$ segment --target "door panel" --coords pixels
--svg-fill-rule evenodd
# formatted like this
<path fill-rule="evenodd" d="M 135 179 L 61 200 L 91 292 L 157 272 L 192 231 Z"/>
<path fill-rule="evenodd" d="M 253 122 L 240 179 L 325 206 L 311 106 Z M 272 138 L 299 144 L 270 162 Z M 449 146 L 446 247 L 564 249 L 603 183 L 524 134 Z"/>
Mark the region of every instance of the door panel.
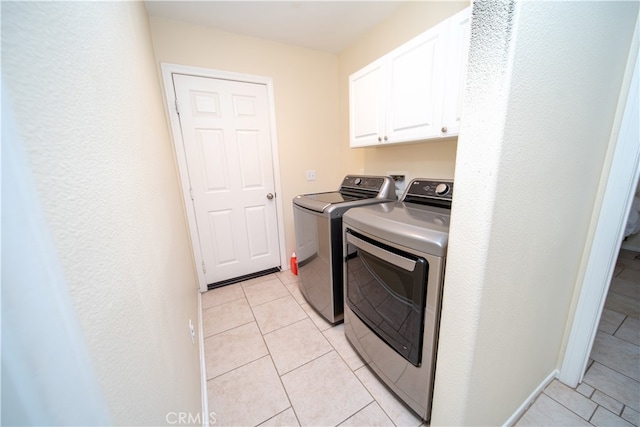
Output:
<path fill-rule="evenodd" d="M 265 183 L 263 182 L 264 174 L 262 170 L 263 159 L 261 159 L 259 148 L 259 140 L 260 136 L 257 132 L 249 131 L 239 131 L 236 136 L 240 163 L 242 183 L 242 188 L 246 190 L 249 189 L 265 189 Z"/>
<path fill-rule="evenodd" d="M 190 97 L 192 108 L 192 113 L 195 115 L 200 115 L 202 116 L 211 115 L 215 116 L 219 114 L 220 108 L 220 103 L 219 96 L 215 93 L 192 91 Z"/>
<path fill-rule="evenodd" d="M 245 208 L 246 227 L 248 231 L 249 241 L 249 257 L 254 258 L 265 256 L 269 251 L 268 243 L 269 243 L 267 234 L 264 232 L 267 228 L 267 212 L 265 212 L 264 206 L 255 206 Z"/>
<path fill-rule="evenodd" d="M 236 254 L 236 250 L 233 238 L 234 234 L 234 224 L 232 218 L 232 210 L 224 210 L 215 212 L 208 212 L 209 216 L 210 230 L 211 244 L 214 249 L 214 256 L 218 267 L 227 264 L 237 262 L 238 258 Z M 225 241 L 230 243 L 223 245 L 218 245 L 216 241 Z"/>
<path fill-rule="evenodd" d="M 266 85 L 210 78 L 174 74 L 173 79 L 177 102 L 180 108 L 179 116 L 197 226 L 198 241 L 194 242 L 194 250 L 199 250 L 206 266 L 205 277 L 209 284 L 280 266 L 275 199 L 267 199 L 267 193 L 275 194 L 269 113 Z"/>
<path fill-rule="evenodd" d="M 226 157 L 222 134 L 218 131 L 206 130 L 196 130 L 197 138 L 201 148 L 202 156 L 202 164 L 200 167 L 206 172 L 206 182 L 207 192 L 222 191 L 229 191 L 228 174 L 227 165 L 225 161 Z"/>

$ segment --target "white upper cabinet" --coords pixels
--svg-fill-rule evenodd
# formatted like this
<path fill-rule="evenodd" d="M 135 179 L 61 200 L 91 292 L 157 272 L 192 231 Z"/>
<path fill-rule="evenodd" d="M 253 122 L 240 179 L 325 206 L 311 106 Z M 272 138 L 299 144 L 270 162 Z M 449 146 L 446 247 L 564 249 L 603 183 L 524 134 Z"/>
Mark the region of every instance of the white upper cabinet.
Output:
<path fill-rule="evenodd" d="M 462 103 L 469 49 L 470 33 L 471 8 L 466 8 L 448 20 L 448 32 L 446 76 L 444 80 L 444 87 L 442 125 L 442 136 L 448 136 L 457 135 L 459 132 Z"/>
<path fill-rule="evenodd" d="M 441 23 L 351 75 L 349 79 L 350 95 L 350 147 L 357 147 L 406 142 L 457 135 L 458 131 L 463 79 L 467 60 L 470 7 Z"/>
<path fill-rule="evenodd" d="M 352 147 L 367 146 L 377 144 L 384 134 L 385 110 L 384 106 L 385 102 L 384 98 L 385 94 L 383 90 L 385 82 L 385 69 L 382 59 L 370 64 L 350 77 L 349 93 L 350 105 L 350 138 Z"/>
<path fill-rule="evenodd" d="M 384 138 L 390 143 L 417 140 L 438 136 L 441 113 L 440 105 L 442 87 L 439 83 L 442 79 L 442 74 L 443 67 L 437 65 L 444 61 L 443 37 L 445 33 L 439 25 L 398 48 L 387 55 L 386 110 L 386 122 Z"/>

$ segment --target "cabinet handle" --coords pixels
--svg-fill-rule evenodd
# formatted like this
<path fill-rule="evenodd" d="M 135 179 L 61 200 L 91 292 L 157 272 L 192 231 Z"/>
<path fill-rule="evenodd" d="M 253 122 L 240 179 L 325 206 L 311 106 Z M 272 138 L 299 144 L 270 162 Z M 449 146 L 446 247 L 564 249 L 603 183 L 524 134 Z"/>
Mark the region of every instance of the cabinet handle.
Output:
<path fill-rule="evenodd" d="M 381 142 L 382 140 L 382 138 L 380 137 L 378 137 L 378 141 Z"/>
<path fill-rule="evenodd" d="M 387 135 L 386 137 L 385 135 L 384 140 L 387 141 L 388 139 Z"/>
<path fill-rule="evenodd" d="M 445 126 L 446 127 L 442 127 L 441 130 L 442 133 L 446 133 L 447 131 L 447 127 Z"/>

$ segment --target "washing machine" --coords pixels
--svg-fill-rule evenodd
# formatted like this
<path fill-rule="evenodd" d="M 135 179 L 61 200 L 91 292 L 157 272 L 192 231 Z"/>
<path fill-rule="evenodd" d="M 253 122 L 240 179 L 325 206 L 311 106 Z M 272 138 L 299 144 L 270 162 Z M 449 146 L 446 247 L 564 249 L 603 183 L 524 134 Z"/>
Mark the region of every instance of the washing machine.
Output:
<path fill-rule="evenodd" d="M 388 176 L 347 175 L 336 191 L 299 195 L 293 199 L 294 217 L 298 271 L 301 280 L 300 291 L 312 307 L 331 323 L 338 323 L 343 320 L 343 305 L 342 218 L 344 213 L 355 207 L 376 204 L 396 200 L 394 181 Z"/>

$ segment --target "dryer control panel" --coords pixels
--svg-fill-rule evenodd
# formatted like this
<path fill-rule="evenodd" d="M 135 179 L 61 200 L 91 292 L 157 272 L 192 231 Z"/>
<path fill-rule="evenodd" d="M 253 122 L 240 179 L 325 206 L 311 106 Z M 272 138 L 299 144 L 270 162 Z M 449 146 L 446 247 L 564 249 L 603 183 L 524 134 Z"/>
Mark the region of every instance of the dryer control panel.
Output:
<path fill-rule="evenodd" d="M 439 206 L 441 205 L 450 206 L 453 195 L 453 181 L 449 180 L 433 180 L 417 178 L 412 181 L 407 188 L 401 201 L 412 203 L 416 203 L 432 205 L 434 204 Z"/>

